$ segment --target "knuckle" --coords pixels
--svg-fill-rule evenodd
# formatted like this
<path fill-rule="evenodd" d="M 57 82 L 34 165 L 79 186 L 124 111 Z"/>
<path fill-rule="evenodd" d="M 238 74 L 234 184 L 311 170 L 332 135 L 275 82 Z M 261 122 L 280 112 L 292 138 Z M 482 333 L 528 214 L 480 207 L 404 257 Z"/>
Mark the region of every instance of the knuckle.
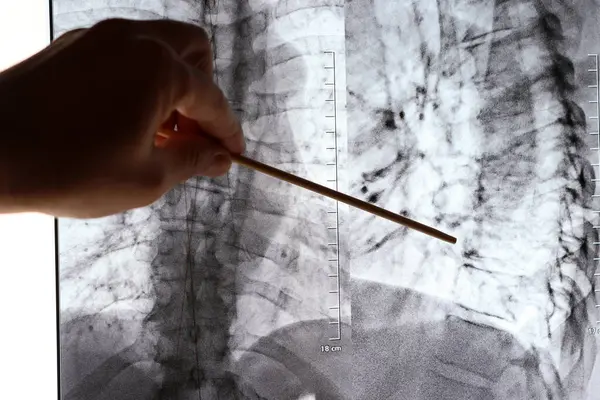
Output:
<path fill-rule="evenodd" d="M 57 43 L 70 42 L 78 38 L 84 34 L 87 30 L 88 29 L 82 28 L 77 28 L 66 32 L 59 36 L 52 42 Z"/>
<path fill-rule="evenodd" d="M 195 39 L 199 39 L 207 43 L 209 42 L 209 36 L 207 30 L 200 26 L 196 24 L 180 21 L 173 21 L 173 23 L 179 25 L 183 31 L 186 31 L 189 36 Z"/>
<path fill-rule="evenodd" d="M 180 21 L 171 20 L 165 23 L 173 25 L 173 29 L 179 31 L 185 34 L 185 36 L 191 38 L 195 45 L 201 44 L 209 48 L 211 43 L 210 37 L 206 29 L 196 24 Z"/>
<path fill-rule="evenodd" d="M 203 152 L 197 147 L 192 145 L 188 147 L 186 153 L 185 162 L 186 166 L 191 169 L 195 169 L 200 166 L 203 160 L 204 156 Z"/>
<path fill-rule="evenodd" d="M 213 105 L 214 110 L 219 111 L 227 110 L 229 107 L 229 103 L 223 92 L 218 88 L 216 86 L 215 90 L 215 94 L 213 97 L 213 102 L 212 107 Z"/>
<path fill-rule="evenodd" d="M 202 27 L 196 25 L 192 25 L 193 29 L 195 29 L 197 33 L 199 39 L 202 43 L 202 44 L 206 46 L 210 49 L 211 45 L 210 37 L 207 31 Z"/>
<path fill-rule="evenodd" d="M 122 33 L 130 30 L 131 25 L 131 21 L 123 18 L 109 18 L 96 23 L 92 27 L 89 31 L 96 32 L 100 32 L 110 34 L 122 34 Z"/>
<path fill-rule="evenodd" d="M 173 54 L 169 48 L 155 39 L 142 37 L 136 37 L 130 41 L 129 56 L 135 61 L 131 63 L 142 67 L 137 72 L 140 77 L 146 76 L 162 86 L 168 79 L 172 73 L 173 68 L 175 64 L 173 61 Z"/>
<path fill-rule="evenodd" d="M 154 39 L 145 37 L 136 37 L 131 43 L 135 55 L 148 62 L 157 63 L 161 64 L 166 62 L 172 55 L 168 47 Z"/>
<path fill-rule="evenodd" d="M 203 174 L 210 166 L 212 157 L 208 149 L 198 143 L 189 143 L 182 152 L 181 157 L 181 165 L 180 173 L 187 178 L 199 174 Z"/>

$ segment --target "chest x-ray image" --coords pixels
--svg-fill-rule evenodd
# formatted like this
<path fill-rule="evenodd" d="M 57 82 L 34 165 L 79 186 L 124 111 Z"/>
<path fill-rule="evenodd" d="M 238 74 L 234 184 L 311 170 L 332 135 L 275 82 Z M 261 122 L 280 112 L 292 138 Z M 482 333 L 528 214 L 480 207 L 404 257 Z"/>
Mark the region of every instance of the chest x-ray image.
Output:
<path fill-rule="evenodd" d="M 58 220 L 61 390 L 64 400 L 188 399 L 351 400 L 600 400 L 600 318 L 599 217 L 595 183 L 599 175 L 598 77 L 600 44 L 599 5 L 594 1 L 373 0 L 53 0 L 53 36 L 109 18 L 153 19 L 168 18 L 196 24 L 208 31 L 213 44 L 215 77 L 243 124 L 249 157 L 432 226 L 459 238 L 454 246 L 238 165 L 218 179 L 196 178 L 181 184 L 152 205 L 107 218 L 87 220 Z"/>

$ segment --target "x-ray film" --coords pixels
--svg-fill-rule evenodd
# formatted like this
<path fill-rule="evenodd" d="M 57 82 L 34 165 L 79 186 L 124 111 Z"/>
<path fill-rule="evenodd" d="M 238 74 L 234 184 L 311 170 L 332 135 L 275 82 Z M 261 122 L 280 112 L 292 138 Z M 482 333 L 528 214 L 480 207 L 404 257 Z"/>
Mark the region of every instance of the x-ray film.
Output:
<path fill-rule="evenodd" d="M 150 206 L 103 219 L 58 221 L 61 389 L 63 399 L 109 400 L 141 399 L 400 400 L 600 400 L 600 373 L 597 359 L 600 334 L 599 211 L 596 189 L 600 161 L 598 5 L 593 1 L 305 0 L 161 0 L 53 0 L 53 36 L 109 18 L 154 19 L 168 18 L 193 23 L 206 29 L 213 43 L 215 77 L 242 123 L 247 142 L 246 156 L 430 225 L 459 238 L 455 246 L 243 167 L 234 166 L 227 175 L 216 179 L 197 177 L 175 188 Z"/>

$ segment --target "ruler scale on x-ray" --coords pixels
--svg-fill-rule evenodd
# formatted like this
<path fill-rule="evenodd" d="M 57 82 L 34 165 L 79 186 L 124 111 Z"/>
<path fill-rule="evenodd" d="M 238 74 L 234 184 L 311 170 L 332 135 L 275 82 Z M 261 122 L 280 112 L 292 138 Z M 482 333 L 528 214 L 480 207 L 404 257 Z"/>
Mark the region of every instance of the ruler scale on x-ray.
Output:
<path fill-rule="evenodd" d="M 599 68 L 599 59 L 598 54 L 588 54 L 588 57 L 591 57 L 594 63 L 594 68 L 588 69 L 588 72 L 593 73 L 595 84 L 588 85 L 588 88 L 593 89 L 594 93 L 591 100 L 587 101 L 595 105 L 595 115 L 589 116 L 588 118 L 595 121 L 595 131 L 591 131 L 590 134 L 596 137 L 596 147 L 591 147 L 590 150 L 595 152 L 597 162 L 592 164 L 596 169 L 597 176 L 600 176 L 600 89 L 599 85 L 600 81 Z M 596 269 L 594 276 L 597 281 L 596 283 L 600 282 L 600 257 L 598 257 L 593 260 L 596 261 Z M 600 315 L 599 313 L 596 323 L 598 327 L 600 327 Z M 594 334 L 600 328 L 590 328 Z M 600 194 L 593 194 L 594 199 L 600 197 Z M 600 230 L 600 225 L 593 226 L 596 230 Z M 596 308 L 600 310 L 600 304 L 596 304 Z M 600 245 L 600 242 L 594 242 L 596 246 Z M 600 181 L 600 178 L 595 178 L 594 181 Z M 595 211 L 596 214 L 600 214 L 600 211 Z M 597 288 L 595 291 L 600 292 Z"/>
<path fill-rule="evenodd" d="M 331 185 L 334 190 L 339 191 L 338 182 L 338 155 L 337 132 L 337 113 L 336 80 L 336 55 L 334 51 L 324 51 L 324 53 L 331 56 L 331 61 L 324 66 L 328 73 L 325 85 L 331 92 L 331 96 L 326 99 L 327 104 L 326 113 L 327 127 L 325 132 L 326 136 L 326 149 L 331 155 L 331 161 L 327 162 L 328 169 L 327 183 Z M 329 305 L 330 317 L 329 324 L 335 326 L 336 336 L 330 336 L 328 340 L 341 340 L 341 295 L 340 272 L 339 249 L 339 203 L 335 200 L 335 205 L 326 211 L 335 218 L 328 218 L 328 230 L 334 235 L 328 235 L 328 246 L 334 249 L 335 256 L 328 259 L 329 268 L 328 279 L 333 281 L 334 285 L 330 285 L 329 296 L 333 295 L 335 300 Z"/>

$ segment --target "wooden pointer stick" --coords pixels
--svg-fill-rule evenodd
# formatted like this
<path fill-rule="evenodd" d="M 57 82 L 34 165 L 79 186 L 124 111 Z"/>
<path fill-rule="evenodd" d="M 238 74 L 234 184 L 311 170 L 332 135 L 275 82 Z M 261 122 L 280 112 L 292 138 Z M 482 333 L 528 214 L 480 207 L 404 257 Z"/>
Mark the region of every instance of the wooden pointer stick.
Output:
<path fill-rule="evenodd" d="M 458 241 L 456 238 L 429 226 L 420 223 L 400 215 L 396 214 L 367 202 L 355 198 L 305 179 L 283 171 L 251 159 L 241 155 L 231 154 L 232 161 L 238 164 L 295 185 L 322 195 L 383 218 L 449 243 L 454 244 Z M 167 138 L 172 134 L 181 136 L 180 132 L 171 131 L 162 128 L 158 135 Z"/>

